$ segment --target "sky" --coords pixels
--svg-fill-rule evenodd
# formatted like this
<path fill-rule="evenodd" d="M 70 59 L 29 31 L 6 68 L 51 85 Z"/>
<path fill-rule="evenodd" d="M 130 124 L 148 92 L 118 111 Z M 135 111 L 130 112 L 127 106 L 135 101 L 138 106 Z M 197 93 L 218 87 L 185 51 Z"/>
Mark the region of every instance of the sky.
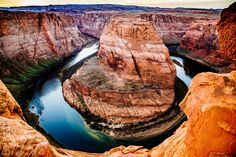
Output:
<path fill-rule="evenodd" d="M 173 8 L 178 7 L 199 8 L 223 8 L 227 7 L 232 3 L 236 1 L 236 0 L 0 0 L 0 7 L 19 6 L 36 5 L 40 5 L 61 4 L 111 4 L 132 5 L 147 6 L 154 7 L 164 7 Z"/>

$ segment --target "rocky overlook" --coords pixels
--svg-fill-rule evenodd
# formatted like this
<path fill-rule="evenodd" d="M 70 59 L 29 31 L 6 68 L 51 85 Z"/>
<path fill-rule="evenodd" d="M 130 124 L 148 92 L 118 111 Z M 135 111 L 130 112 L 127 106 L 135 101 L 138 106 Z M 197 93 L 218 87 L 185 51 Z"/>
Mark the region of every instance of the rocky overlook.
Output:
<path fill-rule="evenodd" d="M 166 112 L 172 105 L 174 98 L 174 88 L 176 73 L 175 66 L 171 60 L 169 54 L 167 47 L 163 44 L 162 40 L 151 23 L 145 20 L 136 17 L 118 16 L 111 20 L 109 24 L 105 28 L 100 38 L 100 47 L 98 52 L 98 56 L 91 59 L 84 63 L 71 78 L 65 81 L 63 85 L 63 92 L 65 98 L 71 106 L 77 109 L 81 112 L 86 112 L 98 117 L 106 122 L 108 127 L 114 131 L 104 131 L 115 137 L 130 136 L 146 136 L 143 130 L 141 135 L 139 131 L 136 135 L 133 131 L 124 135 L 113 135 L 117 134 L 115 130 L 121 129 L 133 124 L 146 123 Z M 147 135 L 152 133 L 149 131 Z"/>

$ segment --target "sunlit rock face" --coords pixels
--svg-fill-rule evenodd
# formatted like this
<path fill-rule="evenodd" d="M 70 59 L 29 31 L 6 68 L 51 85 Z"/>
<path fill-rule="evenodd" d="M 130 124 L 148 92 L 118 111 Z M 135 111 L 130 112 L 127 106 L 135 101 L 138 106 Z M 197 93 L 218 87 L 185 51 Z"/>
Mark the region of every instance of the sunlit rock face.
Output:
<path fill-rule="evenodd" d="M 70 16 L 62 15 L 58 15 L 54 13 L 42 13 L 16 12 L 0 11 L 0 55 L 6 58 L 22 59 L 20 61 L 25 61 L 26 59 L 30 61 L 36 61 L 40 59 L 44 59 L 69 56 L 74 50 L 82 47 L 86 42 L 86 38 L 80 32 Z"/>
<path fill-rule="evenodd" d="M 179 53 L 182 55 L 207 66 L 219 72 L 229 72 L 236 69 L 236 62 L 231 59 L 225 54 L 221 50 L 226 48 L 223 47 L 231 47 L 231 51 L 230 52 L 234 52 L 234 48 L 232 47 L 232 43 L 228 43 L 226 44 L 226 40 L 231 42 L 233 39 L 234 33 L 234 29 L 226 29 L 225 27 L 225 31 L 232 34 L 230 38 L 230 39 L 223 39 L 220 34 L 224 34 L 224 31 L 217 26 L 217 20 L 211 20 L 213 21 L 208 20 L 210 21 L 197 21 L 194 23 L 192 23 L 188 30 L 183 37 L 181 41 L 180 46 Z M 230 27 L 234 25 L 229 24 Z M 225 45 L 223 44 L 228 45 L 229 46 L 223 46 Z"/>
<path fill-rule="evenodd" d="M 100 38 L 100 47 L 98 53 L 99 59 L 100 57 L 102 61 L 125 79 L 131 81 L 141 82 L 145 85 L 151 84 L 152 85 L 156 85 L 160 88 L 173 88 L 175 77 L 176 76 L 175 67 L 170 58 L 169 53 L 167 48 L 151 23 L 145 20 L 142 20 L 138 18 L 129 18 L 125 16 L 123 17 L 114 18 L 105 28 Z M 165 80 L 165 83 L 162 81 Z"/>
<path fill-rule="evenodd" d="M 235 2 L 227 8 L 223 10 L 221 14 L 221 18 L 219 22 L 218 21 L 218 26 L 220 45 L 220 52 L 227 57 L 236 61 L 236 2 Z"/>
<path fill-rule="evenodd" d="M 161 115 L 169 109 L 174 99 L 174 85 L 176 74 L 175 67 L 169 56 L 168 50 L 165 46 L 151 23 L 143 19 L 127 16 L 123 17 L 119 16 L 112 19 L 110 23 L 106 26 L 100 39 L 100 45 L 98 55 L 84 63 L 70 79 L 64 82 L 63 87 L 64 96 L 71 106 L 77 109 L 82 113 L 88 113 L 101 119 L 100 123 L 96 118 L 92 122 L 101 125 L 102 130 L 115 137 L 129 137 L 133 136 L 139 137 L 143 137 L 156 134 L 157 132 L 149 130 L 145 131 L 140 132 L 140 123 L 146 124 L 141 126 L 145 130 L 145 126 L 150 126 L 148 122 Z M 137 128 L 132 130 L 126 129 L 137 123 Z"/>
<path fill-rule="evenodd" d="M 212 20 L 220 20 L 220 11 L 216 10 L 189 10 L 183 10 L 165 9 L 157 11 L 149 12 L 139 12 L 131 13 L 127 12 L 124 14 L 131 14 L 152 22 L 155 28 L 163 40 L 164 44 L 179 44 L 183 36 L 193 22 L 201 20 L 207 21 Z M 107 22 L 109 22 L 112 17 L 113 16 L 122 14 L 122 12 L 112 11 L 87 11 L 82 14 L 78 14 L 72 17 L 77 24 L 82 33 L 88 34 L 95 37 L 99 39 L 105 26 Z"/>
<path fill-rule="evenodd" d="M 183 37 L 181 43 L 180 47 L 183 48 L 190 50 L 193 54 L 194 52 L 196 56 L 205 57 L 214 51 L 217 51 L 219 47 L 218 44 L 218 33 L 216 28 L 217 20 L 212 20 L 214 21 L 198 21 L 194 23 L 192 23 L 190 27 Z"/>
<path fill-rule="evenodd" d="M 232 157 L 236 156 L 236 120 L 235 116 L 236 112 L 236 71 L 224 74 L 209 73 L 203 73 L 199 74 L 193 79 L 188 92 L 186 96 L 180 105 L 184 111 L 188 118 L 188 120 L 171 136 L 158 146 L 149 151 L 146 150 L 141 147 L 119 147 L 106 152 L 105 155 L 111 157 L 117 155 L 121 157 L 130 156 L 139 156 L 164 157 L 212 157 L 223 156 Z"/>
<path fill-rule="evenodd" d="M 9 118 L 15 118 L 22 119 L 23 118 L 23 114 L 21 108 L 14 98 L 13 97 L 9 91 L 0 79 L 0 116 L 3 116 Z"/>

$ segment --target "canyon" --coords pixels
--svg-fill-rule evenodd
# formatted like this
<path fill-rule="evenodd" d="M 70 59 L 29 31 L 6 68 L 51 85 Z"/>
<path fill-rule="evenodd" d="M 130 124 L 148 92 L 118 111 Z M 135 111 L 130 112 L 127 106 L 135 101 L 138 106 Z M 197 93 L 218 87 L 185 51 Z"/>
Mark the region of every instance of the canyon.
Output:
<path fill-rule="evenodd" d="M 62 60 L 70 56 L 75 52 L 79 50 L 91 40 L 81 33 L 77 27 L 73 24 L 73 20 L 70 16 L 66 16 L 46 13 L 36 13 L 14 12 L 0 11 L 0 73 L 0 77 L 12 92 L 14 96 L 18 98 L 21 93 L 30 86 L 32 86 L 34 80 L 35 80 L 49 67 L 58 64 Z"/>
<path fill-rule="evenodd" d="M 167 126 L 158 127 L 155 129 L 153 120 L 164 114 L 172 105 L 174 98 L 174 89 L 176 74 L 175 66 L 170 58 L 168 50 L 163 43 L 161 38 L 156 32 L 152 23 L 143 19 L 139 18 L 123 16 L 119 16 L 113 18 L 106 26 L 100 38 L 100 44 L 97 56 L 85 62 L 83 66 L 78 69 L 74 75 L 63 83 L 63 93 L 65 98 L 71 106 L 83 113 L 90 114 L 102 119 L 102 124 L 97 123 L 100 121 L 91 120 L 93 124 L 102 125 L 99 127 L 108 129 L 107 133 L 115 138 L 129 137 L 133 138 L 149 136 L 154 136 L 151 134 L 158 134 L 172 125 L 179 117 L 170 121 Z M 124 130 L 140 123 L 145 123 L 146 128 L 133 129 L 129 132 Z M 151 131 L 146 129 L 151 127 Z M 149 125 L 150 121 L 153 126 Z"/>
<path fill-rule="evenodd" d="M 146 149 L 141 146 L 131 146 L 127 147 L 121 146 L 110 150 L 102 154 L 88 153 L 67 150 L 51 146 L 45 137 L 31 127 L 24 121 L 21 109 L 10 93 L 2 82 L 0 82 L 1 103 L 0 128 L 0 139 L 1 156 L 28 156 L 29 154 L 33 156 L 73 156 L 90 157 L 101 156 L 105 157 L 112 156 L 148 156 L 168 157 L 173 156 L 204 156 L 235 156 L 236 154 L 235 127 L 236 121 L 234 117 L 236 109 L 235 89 L 236 73 L 235 71 L 227 74 L 203 73 L 196 76 L 193 80 L 186 96 L 183 100 L 180 105 L 188 117 L 188 121 L 181 125 L 181 127 L 170 137 L 161 144 L 151 150 Z M 206 99 L 206 93 L 208 94 Z M 224 142 L 222 145 L 222 139 Z"/>
<path fill-rule="evenodd" d="M 175 156 L 201 156 L 205 157 L 210 156 L 236 156 L 236 143 L 235 139 L 236 125 L 235 115 L 236 109 L 236 79 L 235 62 L 235 3 L 228 8 L 222 11 L 220 20 L 219 11 L 199 10 L 163 10 L 157 13 L 150 12 L 126 13 L 119 11 L 87 11 L 78 13 L 76 9 L 72 10 L 44 12 L 43 13 L 0 11 L 0 77 L 4 83 L 0 82 L 0 156 L 85 156 L 90 157 L 102 156 L 106 157 L 119 156 L 148 156 L 168 157 Z M 177 129 L 174 134 L 157 146 L 149 150 L 141 146 L 119 146 L 103 153 L 89 153 L 64 149 L 52 145 L 49 140 L 26 122 L 21 108 L 28 104 L 21 103 L 21 107 L 14 98 L 22 97 L 25 86 L 30 89 L 36 80 L 52 66 L 74 54 L 95 38 L 100 38 L 100 45 L 98 55 L 84 62 L 70 78 L 64 82 L 63 92 L 66 100 L 81 112 L 89 105 L 89 110 L 101 117 L 93 120 L 102 119 L 102 124 L 118 124 L 113 129 L 117 128 L 119 124 L 130 124 L 144 119 L 143 124 L 137 124 L 145 127 L 146 122 L 155 116 L 159 116 L 169 109 L 174 97 L 174 85 L 176 78 L 175 67 L 168 54 L 168 50 L 164 44 L 181 44 L 176 53 L 195 62 L 205 65 L 222 74 L 218 74 L 210 72 L 202 73 L 195 76 L 185 97 L 179 105 L 186 115 L 188 120 Z M 118 106 L 123 102 L 139 107 L 139 103 L 143 102 L 145 109 L 157 104 L 164 108 L 158 108 L 152 113 L 143 109 L 138 116 L 129 113 L 122 115 Z M 133 128 L 128 125 L 127 130 L 122 130 L 123 136 L 131 134 Z M 124 118 L 125 120 L 112 118 L 108 114 Z M 109 103 L 113 104 L 104 112 L 103 108 Z M 122 94 L 124 85 L 126 85 L 128 93 Z M 129 110 L 127 105 L 122 105 L 122 109 Z M 94 117 L 88 112 L 84 112 L 89 116 Z M 131 86 L 130 82 L 135 84 L 138 86 Z M 139 138 L 143 134 L 137 134 Z M 95 101 L 96 107 L 92 106 Z M 84 100 L 80 98 L 81 93 Z M 12 91 L 8 91 L 7 86 Z M 151 101 L 154 97 L 156 101 Z M 95 108 L 100 105 L 104 106 Z"/>

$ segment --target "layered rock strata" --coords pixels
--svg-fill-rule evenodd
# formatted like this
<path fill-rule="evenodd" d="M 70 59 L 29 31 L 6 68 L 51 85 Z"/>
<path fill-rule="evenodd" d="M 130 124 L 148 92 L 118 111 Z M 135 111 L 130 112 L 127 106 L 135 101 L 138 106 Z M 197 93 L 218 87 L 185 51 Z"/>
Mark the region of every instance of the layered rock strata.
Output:
<path fill-rule="evenodd" d="M 232 9 L 232 11 L 226 9 L 222 11 L 221 20 L 219 21 L 213 20 L 215 21 L 199 21 L 192 23 L 189 29 L 183 37 L 180 45 L 179 54 L 199 63 L 207 66 L 219 72 L 229 72 L 236 69 L 235 52 L 236 43 L 235 38 L 236 38 L 235 29 L 236 25 L 235 20 L 236 15 L 235 14 L 235 9 Z M 236 3 L 231 5 L 231 9 L 234 7 Z"/>
<path fill-rule="evenodd" d="M 75 50 L 80 48 L 87 42 L 86 37 L 82 34 L 74 23 L 72 18 L 69 16 L 52 13 L 34 13 L 18 12 L 14 12 L 0 11 L 0 53 L 3 57 L 7 58 L 16 59 L 21 61 L 25 61 L 27 59 L 31 61 L 36 61 L 40 59 L 46 59 L 60 57 L 65 57 L 71 55 Z"/>
<path fill-rule="evenodd" d="M 0 11 L 0 77 L 13 93 L 16 96 L 22 97 L 23 89 L 29 88 L 36 79 L 47 69 L 53 65 L 58 64 L 58 61 L 70 56 L 77 50 L 81 49 L 85 44 L 89 42 L 89 39 L 80 32 L 70 15 L 66 15 L 51 13 L 14 12 Z"/>
<path fill-rule="evenodd" d="M 82 14 L 78 14 L 73 16 L 78 26 L 82 32 L 93 36 L 99 39 L 106 24 L 114 16 L 122 14 L 127 15 L 137 16 L 143 19 L 145 19 L 153 23 L 154 26 L 163 40 L 164 44 L 179 44 L 181 41 L 182 36 L 183 36 L 190 26 L 192 22 L 202 20 L 206 21 L 213 20 L 220 20 L 220 11 L 216 10 L 209 11 L 205 10 L 176 10 L 172 9 L 168 10 L 166 9 L 164 10 L 160 10 L 156 12 L 141 12 L 137 13 L 137 12 L 132 13 L 126 12 L 125 13 L 116 11 L 86 11 Z"/>
<path fill-rule="evenodd" d="M 50 156 L 67 157 L 65 156 L 92 157 L 98 156 L 105 157 L 112 157 L 116 156 L 123 157 L 172 157 L 176 156 L 181 157 L 210 157 L 222 156 L 233 157 L 236 155 L 236 127 L 235 129 L 236 123 L 235 115 L 236 109 L 236 97 L 235 93 L 236 87 L 236 71 L 226 74 L 202 73 L 194 77 L 186 96 L 180 105 L 188 117 L 188 121 L 183 124 L 175 133 L 161 144 L 150 150 L 146 149 L 141 146 L 130 146 L 126 147 L 122 146 L 114 148 L 102 154 L 95 154 L 76 151 L 72 151 L 54 147 L 49 144 L 45 137 L 31 127 L 21 119 L 20 107 L 17 112 L 18 116 L 7 116 L 1 112 L 0 117 L 0 155 L 5 157 L 12 156 Z M 14 107 L 18 105 L 2 83 L 0 83 L 0 95 L 1 101 L 0 106 L 4 108 L 12 108 L 12 103 L 7 103 L 8 102 L 14 102 Z M 9 115 L 16 115 L 12 113 Z"/>
<path fill-rule="evenodd" d="M 89 113 L 102 119 L 105 123 L 101 123 L 104 132 L 104 128 L 113 129 L 105 132 L 115 137 L 144 137 L 150 135 L 158 134 L 164 128 L 160 128 L 157 132 L 147 130 L 147 135 L 143 130 L 141 135 L 139 129 L 124 133 L 115 130 L 123 130 L 133 124 L 146 123 L 156 118 L 164 113 L 170 108 L 174 98 L 174 87 L 176 74 L 175 67 L 169 56 L 168 50 L 162 42 L 162 40 L 155 30 L 152 24 L 148 21 L 132 17 L 128 18 L 119 16 L 114 18 L 106 27 L 100 39 L 100 47 L 98 53 L 98 57 L 95 57 L 84 63 L 70 79 L 65 81 L 63 85 L 63 93 L 65 98 L 71 106 L 83 113 Z M 164 126 L 165 129 L 173 125 L 173 121 Z M 92 122 L 97 123 L 96 120 Z M 118 132 L 122 133 L 123 135 L 119 134 Z"/>
<path fill-rule="evenodd" d="M 236 71 L 226 74 L 204 73 L 197 75 L 192 81 L 188 93 L 180 105 L 180 106 L 184 111 L 188 118 L 188 120 L 170 137 L 161 144 L 149 151 L 141 147 L 119 147 L 111 150 L 105 153 L 105 156 L 114 156 L 116 155 L 122 157 L 128 156 L 167 157 L 172 157 L 176 156 L 181 157 L 212 157 L 221 156 L 234 157 L 236 154 L 236 117 L 235 119 L 236 111 L 236 97 L 235 93 L 236 87 Z"/>

